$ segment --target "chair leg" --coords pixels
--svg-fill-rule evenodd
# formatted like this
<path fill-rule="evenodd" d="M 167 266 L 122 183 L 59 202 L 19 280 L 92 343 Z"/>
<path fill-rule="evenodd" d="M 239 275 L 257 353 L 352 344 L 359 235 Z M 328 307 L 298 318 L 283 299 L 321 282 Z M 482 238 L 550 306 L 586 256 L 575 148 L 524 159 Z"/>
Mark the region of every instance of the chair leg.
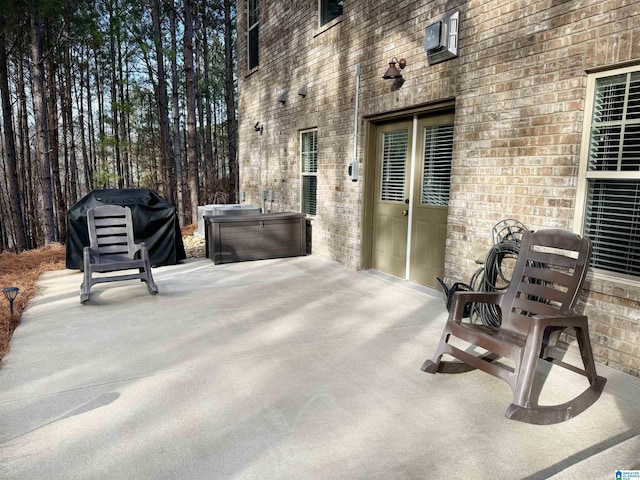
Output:
<path fill-rule="evenodd" d="M 449 373 L 447 374 L 464 373 L 475 370 L 477 368 L 461 361 L 445 361 L 441 359 L 444 354 L 454 355 L 454 347 L 450 346 L 448 342 L 451 334 L 449 331 L 445 330 L 443 333 L 435 354 L 433 358 L 425 361 L 421 367 L 421 370 L 427 373 Z M 478 358 L 487 362 L 492 362 L 501 357 L 490 351 Z"/>
<path fill-rule="evenodd" d="M 154 281 L 152 275 L 151 277 L 151 272 L 148 272 L 148 277 L 146 281 L 147 287 L 150 294 L 154 295 L 158 293 L 159 291 L 157 286 Z"/>
<path fill-rule="evenodd" d="M 445 329 L 442 334 L 435 354 L 433 358 L 425 361 L 421 367 L 421 370 L 427 373 L 435 374 L 439 371 L 441 362 L 442 355 L 444 354 L 447 349 L 447 343 L 450 336 L 450 331 L 449 333 L 445 326 Z"/>
<path fill-rule="evenodd" d="M 452 374 L 469 372 L 477 369 L 477 368 L 461 361 L 446 361 L 439 359 L 436 363 L 436 359 L 425 361 L 421 368 L 424 371 L 428 373 L 443 373 Z M 500 356 L 494 353 L 489 352 L 477 358 L 488 363 L 490 363 L 500 358 Z"/>
<path fill-rule="evenodd" d="M 597 380 L 598 376 L 597 376 L 595 364 L 587 324 L 583 328 L 579 327 L 575 328 L 575 332 L 584 368 L 585 375 L 592 385 Z"/>
<path fill-rule="evenodd" d="M 83 252 L 83 266 L 84 270 L 83 275 L 83 281 L 80 288 L 80 301 L 82 304 L 88 301 L 90 297 L 91 280 L 90 261 L 90 255 L 86 247 Z"/>
<path fill-rule="evenodd" d="M 537 370 L 540 351 L 540 347 L 544 330 L 539 328 L 532 328 L 527 338 L 525 347 L 518 357 L 513 359 L 515 362 L 514 370 L 515 376 L 515 382 L 513 386 L 513 400 L 512 405 L 517 405 L 525 407 L 529 407 L 531 403 L 531 393 L 535 374 Z"/>
<path fill-rule="evenodd" d="M 423 363 L 421 370 L 427 373 L 447 373 L 451 374 L 456 373 L 464 373 L 477 369 L 463 362 L 457 361 L 444 361 L 440 360 L 441 356 L 438 359 L 428 360 Z"/>
<path fill-rule="evenodd" d="M 513 404 L 509 405 L 504 415 L 510 419 L 533 424 L 546 425 L 564 422 L 576 416 L 581 413 L 593 404 L 600 396 L 606 382 L 604 377 L 598 376 L 590 386 L 577 397 L 570 401 L 559 405 L 549 406 L 543 406 L 525 407 Z"/>
<path fill-rule="evenodd" d="M 158 288 L 153 279 L 151 268 L 150 259 L 146 246 L 141 248 L 141 256 L 144 261 L 144 278 L 142 279 L 147 285 L 148 290 L 150 294 L 154 295 L 159 292 Z M 143 269 L 141 267 L 141 273 Z"/>
<path fill-rule="evenodd" d="M 575 327 L 576 335 L 584 367 L 583 372 L 572 366 L 564 367 L 588 377 L 589 385 L 582 393 L 573 399 L 562 404 L 549 406 L 539 406 L 530 400 L 531 387 L 535 368 L 528 366 L 525 370 L 529 373 L 523 373 L 519 376 L 516 389 L 514 391 L 514 402 L 510 404 L 505 413 L 507 418 L 528 423 L 545 425 L 558 423 L 566 421 L 580 414 L 594 403 L 600 396 L 606 382 L 605 378 L 597 375 L 587 328 L 588 327 Z M 526 363 L 529 359 L 524 359 L 522 369 Z M 534 360 L 536 367 L 538 359 Z M 557 365 L 563 366 L 561 361 Z"/>

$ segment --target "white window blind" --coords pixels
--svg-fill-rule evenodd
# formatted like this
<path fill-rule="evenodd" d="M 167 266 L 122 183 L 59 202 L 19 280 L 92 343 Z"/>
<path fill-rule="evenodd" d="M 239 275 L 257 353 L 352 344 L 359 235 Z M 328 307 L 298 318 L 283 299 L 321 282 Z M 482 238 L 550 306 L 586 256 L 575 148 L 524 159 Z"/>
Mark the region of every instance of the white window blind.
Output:
<path fill-rule="evenodd" d="M 640 171 L 640 72 L 634 72 L 598 79 L 596 83 L 591 130 L 589 171 Z"/>
<path fill-rule="evenodd" d="M 300 146 L 301 158 L 302 190 L 302 213 L 309 215 L 316 215 L 317 197 L 317 138 L 317 130 L 302 132 L 300 137 L 301 147 Z"/>
<path fill-rule="evenodd" d="M 401 131 L 385 132 L 383 136 L 381 188 L 381 201 L 391 201 L 404 202 L 405 198 L 405 187 L 407 155 L 408 131 L 404 130 Z"/>
<path fill-rule="evenodd" d="M 421 205 L 448 206 L 449 202 L 451 168 L 453 145 L 453 125 L 437 125 L 424 128 L 424 147 L 422 177 L 421 200 Z"/>
<path fill-rule="evenodd" d="M 634 71 L 595 79 L 595 83 L 586 176 L 587 186 L 584 225 L 584 234 L 590 237 L 594 247 L 592 259 L 593 267 L 624 274 L 640 276 L 640 72 Z"/>
<path fill-rule="evenodd" d="M 302 213 L 315 216 L 316 214 L 317 183 L 317 176 L 304 176 L 303 181 Z"/>
<path fill-rule="evenodd" d="M 301 136 L 301 164 L 303 173 L 317 173 L 317 130 L 312 131 L 303 132 Z"/>
<path fill-rule="evenodd" d="M 640 181 L 591 180 L 588 185 L 585 233 L 592 239 L 593 245 L 592 265 L 597 268 L 631 275 L 640 276 Z"/>

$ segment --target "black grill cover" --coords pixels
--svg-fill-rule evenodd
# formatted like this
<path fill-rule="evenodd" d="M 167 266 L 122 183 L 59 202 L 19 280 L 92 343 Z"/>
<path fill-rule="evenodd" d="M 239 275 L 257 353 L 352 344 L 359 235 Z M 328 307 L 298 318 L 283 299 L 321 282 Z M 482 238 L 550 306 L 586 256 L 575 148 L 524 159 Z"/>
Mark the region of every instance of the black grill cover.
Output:
<path fill-rule="evenodd" d="M 175 207 L 151 190 L 145 189 L 108 189 L 104 190 L 93 190 L 69 209 L 67 217 L 68 223 L 68 229 L 66 245 L 66 269 L 83 269 L 83 247 L 90 244 L 87 228 L 87 210 L 100 205 L 118 205 L 130 207 L 132 214 L 135 241 L 140 242 L 144 241 L 148 249 L 152 266 L 158 266 L 175 264 L 186 258 L 185 252 Z"/>

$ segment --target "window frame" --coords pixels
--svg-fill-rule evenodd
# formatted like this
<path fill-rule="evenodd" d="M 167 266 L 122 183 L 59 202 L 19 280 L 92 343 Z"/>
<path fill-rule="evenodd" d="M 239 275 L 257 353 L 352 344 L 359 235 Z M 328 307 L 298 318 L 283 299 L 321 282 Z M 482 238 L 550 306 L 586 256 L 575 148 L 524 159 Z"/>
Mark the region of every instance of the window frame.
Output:
<path fill-rule="evenodd" d="M 257 69 L 259 65 L 259 16 L 260 18 L 259 9 L 259 0 L 246 0 L 246 4 L 247 12 L 246 17 L 247 25 L 246 42 L 247 64 L 248 73 Z M 252 63 L 253 56 L 252 43 L 252 34 L 255 32 L 256 37 L 255 42 L 255 64 Z M 254 1 L 256 5 L 256 9 L 255 22 L 251 23 L 252 17 L 251 5 Z"/>
<path fill-rule="evenodd" d="M 317 188 L 318 166 L 318 128 L 316 127 L 299 131 L 299 150 L 300 172 L 300 211 L 308 217 L 313 218 L 317 217 Z M 314 213 L 305 212 L 305 188 L 304 186 L 305 178 L 316 178 L 316 189 L 314 203 L 315 204 Z M 304 147 L 304 137 L 309 134 L 314 134 L 315 151 L 305 152 Z M 315 164 L 315 171 L 305 171 L 305 166 L 304 155 L 312 152 L 315 156 L 315 161 L 311 163 Z"/>
<path fill-rule="evenodd" d="M 596 83 L 600 79 L 636 72 L 640 72 L 640 64 L 616 69 L 588 73 L 580 154 L 580 158 L 577 181 L 577 190 L 574 223 L 574 232 L 581 235 L 585 235 L 589 186 L 589 182 L 595 180 L 605 180 L 620 181 L 633 180 L 640 181 L 640 169 L 635 171 L 627 170 L 589 170 L 590 162 L 592 123 L 595 106 Z M 601 268 L 592 267 L 592 273 L 595 278 L 606 281 L 623 282 L 628 286 L 640 287 L 640 276 L 612 271 Z"/>
<path fill-rule="evenodd" d="M 344 13 L 344 0 L 336 0 L 336 2 L 341 8 L 341 12 L 331 18 L 325 18 L 325 12 L 329 8 L 328 2 L 331 0 L 318 0 L 318 26 L 322 27 L 341 17 Z M 330 15 L 327 13 L 326 17 Z"/>

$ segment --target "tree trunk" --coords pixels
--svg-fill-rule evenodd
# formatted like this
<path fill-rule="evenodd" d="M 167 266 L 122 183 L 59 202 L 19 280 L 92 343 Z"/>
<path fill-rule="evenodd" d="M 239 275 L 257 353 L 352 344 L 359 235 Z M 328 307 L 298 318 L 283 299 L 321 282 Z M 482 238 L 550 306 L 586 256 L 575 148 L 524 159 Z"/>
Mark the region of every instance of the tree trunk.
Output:
<path fill-rule="evenodd" d="M 116 33 L 117 55 L 118 95 L 118 101 L 120 116 L 118 127 L 118 140 L 120 144 L 120 162 L 121 160 L 120 173 L 121 177 L 118 182 L 119 188 L 130 187 L 129 162 L 129 145 L 125 140 L 127 137 L 127 124 L 128 110 L 124 92 L 124 84 L 129 81 L 128 72 L 125 77 L 125 71 L 122 53 L 122 49 L 123 41 L 121 35 L 120 20 L 119 18 Z"/>
<path fill-rule="evenodd" d="M 44 229 L 44 245 L 50 245 L 56 241 L 53 205 L 53 197 L 47 126 L 47 118 L 45 88 L 45 78 L 43 60 L 42 37 L 42 30 L 41 21 L 38 13 L 34 13 L 30 19 L 32 36 L 31 42 L 34 114 L 36 127 L 37 151 L 41 168 L 42 222 Z"/>
<path fill-rule="evenodd" d="M 237 127 L 234 76 L 233 71 L 234 62 L 233 57 L 233 27 L 232 8 L 233 0 L 224 0 L 224 11 L 225 25 L 224 34 L 225 56 L 225 96 L 227 123 L 227 133 L 228 151 L 229 171 L 230 203 L 237 203 L 239 183 L 239 173 L 237 153 Z"/>
<path fill-rule="evenodd" d="M 176 13 L 176 6 L 172 3 L 169 9 L 171 42 L 171 52 L 170 56 L 171 68 L 172 98 L 173 120 L 173 147 L 175 166 L 175 175 L 174 179 L 176 191 L 176 204 L 179 222 L 180 227 L 185 226 L 184 189 L 183 171 L 182 142 L 180 128 L 179 90 L 178 85 L 177 52 Z"/>
<path fill-rule="evenodd" d="M 156 90 L 160 136 L 160 151 L 163 167 L 163 181 L 165 190 L 165 194 L 171 202 L 175 204 L 175 193 L 173 179 L 174 175 L 175 163 L 172 153 L 171 139 L 169 121 L 168 101 L 166 80 L 165 65 L 162 40 L 162 34 L 160 16 L 160 0 L 151 0 L 151 13 L 152 17 L 157 66 L 157 76 L 158 78 Z"/>
<path fill-rule="evenodd" d="M 217 99 L 217 95 L 212 110 L 213 132 L 212 131 L 213 139 L 213 151 L 214 163 L 215 179 L 218 180 L 221 176 L 220 155 L 219 140 L 220 136 L 218 130 L 217 107 L 216 109 Z"/>
<path fill-rule="evenodd" d="M 128 187 L 134 187 L 134 174 L 132 154 L 132 147 L 134 143 L 132 139 L 131 109 L 127 107 L 126 122 L 126 128 L 127 158 L 126 170 L 127 172 L 127 183 Z M 132 105 L 130 91 L 130 75 L 129 60 L 126 61 L 127 80 L 124 100 L 128 106 Z"/>
<path fill-rule="evenodd" d="M 38 240 L 41 230 L 41 220 L 36 221 L 34 213 L 37 196 L 34 190 L 34 177 L 38 175 L 36 166 L 32 160 L 32 150 L 29 145 L 30 131 L 29 133 L 27 98 L 26 92 L 25 69 L 22 56 L 18 61 L 17 74 L 18 72 L 18 115 L 19 149 L 18 159 L 22 159 L 19 166 L 19 176 L 23 181 L 22 189 L 24 193 L 22 205 L 25 219 L 25 223 L 27 247 L 29 249 L 35 248 L 38 244 Z"/>
<path fill-rule="evenodd" d="M 46 82 L 49 94 L 46 105 L 47 117 L 47 124 L 49 140 L 51 172 L 51 177 L 54 196 L 55 213 L 57 218 L 57 230 L 56 239 L 60 239 L 63 243 L 66 239 L 66 208 L 61 181 L 60 166 L 60 155 L 58 125 L 59 121 L 57 113 L 57 92 L 56 88 L 57 78 L 57 69 L 50 55 L 46 63 L 48 74 L 48 82 Z"/>
<path fill-rule="evenodd" d="M 188 178 L 190 193 L 190 206 L 191 216 L 190 220 L 192 223 L 197 221 L 197 211 L 199 196 L 199 189 L 197 148 L 196 143 L 197 139 L 196 128 L 196 96 L 194 63 L 193 24 L 194 0 L 184 0 L 184 63 L 186 90 L 187 130 L 187 161 L 189 174 Z"/>
<path fill-rule="evenodd" d="M 88 82 L 89 74 L 88 68 L 84 66 L 88 66 L 89 58 L 86 59 L 86 64 L 81 64 L 79 71 L 79 82 L 75 85 L 76 89 L 76 103 L 78 106 L 78 121 L 80 128 L 80 136 L 82 159 L 84 174 L 83 179 L 84 193 L 88 193 L 92 188 L 91 184 L 92 172 L 92 168 L 89 156 L 89 150 L 87 144 L 87 136 L 85 132 L 88 126 L 85 123 L 85 119 L 83 87 L 86 78 Z M 89 125 L 89 137 L 90 139 L 93 132 L 92 127 Z"/>
<path fill-rule="evenodd" d="M 12 112 L 8 79 L 8 68 L 7 53 L 5 49 L 6 42 L 4 35 L 4 26 L 3 16 L 0 15 L 0 92 L 2 101 L 2 105 L 5 145 L 6 150 L 5 154 L 9 187 L 9 202 L 11 209 L 11 215 L 14 226 L 15 248 L 18 252 L 26 250 L 25 229 L 17 169 L 17 157 Z"/>
<path fill-rule="evenodd" d="M 111 83 L 110 87 L 111 101 L 111 110 L 112 134 L 114 138 L 115 156 L 115 167 L 116 179 L 118 188 L 123 188 L 123 173 L 120 146 L 119 113 L 120 109 L 117 104 L 117 86 L 118 82 L 117 73 L 116 49 L 117 37 L 117 31 L 119 31 L 119 17 L 118 13 L 119 7 L 117 0 L 115 4 L 116 11 L 113 10 L 114 5 L 109 1 L 109 55 Z"/>
<path fill-rule="evenodd" d="M 96 145 L 95 136 L 92 136 L 95 153 L 94 157 L 95 161 L 94 168 L 93 188 L 99 187 L 103 188 L 107 188 L 107 171 L 106 137 L 104 105 L 104 84 L 101 80 L 100 72 L 102 65 L 100 65 L 100 58 L 98 49 L 96 46 L 94 53 L 95 64 L 94 68 L 96 92 L 95 95 L 98 102 L 98 135 L 99 157 Z M 89 105 L 93 94 L 89 79 L 87 79 L 87 93 Z M 89 117 L 92 118 L 91 112 L 92 108 L 89 106 Z M 96 182 L 95 172 L 100 174 Z M 90 126 L 92 124 L 90 119 Z"/>
<path fill-rule="evenodd" d="M 203 191 L 202 198 L 206 204 L 210 190 L 209 179 L 209 166 L 206 160 L 206 151 L 204 125 L 204 105 L 203 101 L 204 91 L 208 86 L 204 82 L 204 88 L 200 87 L 203 77 L 202 73 L 204 68 L 205 59 L 203 57 L 203 50 L 206 43 L 206 29 L 203 20 L 203 16 L 197 7 L 194 13 L 195 47 L 194 51 L 195 57 L 195 63 L 194 67 L 196 83 L 199 87 L 196 90 L 196 106 L 197 126 L 199 127 L 196 131 L 197 139 L 196 143 L 199 169 L 199 177 Z"/>
<path fill-rule="evenodd" d="M 69 47 L 66 51 L 67 57 L 67 63 L 65 66 L 66 84 L 68 104 L 66 109 L 67 121 L 69 125 L 70 168 L 69 177 L 69 193 L 68 204 L 74 204 L 78 198 L 78 167 L 77 150 L 75 129 L 72 104 L 72 86 L 73 78 L 71 70 L 71 53 Z"/>

